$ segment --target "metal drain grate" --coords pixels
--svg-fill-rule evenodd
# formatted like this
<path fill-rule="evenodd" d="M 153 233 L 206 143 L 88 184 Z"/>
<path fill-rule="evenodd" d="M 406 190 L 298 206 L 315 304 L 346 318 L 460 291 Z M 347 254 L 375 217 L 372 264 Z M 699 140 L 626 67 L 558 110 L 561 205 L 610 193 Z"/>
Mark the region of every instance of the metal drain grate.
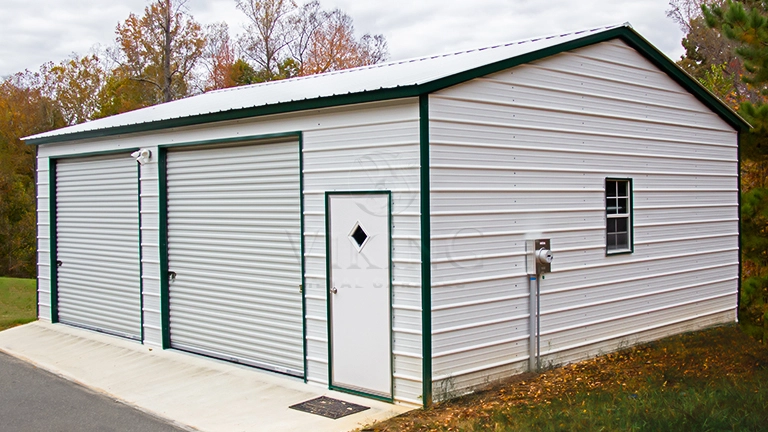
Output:
<path fill-rule="evenodd" d="M 318 415 L 333 419 L 336 419 L 370 409 L 370 407 L 368 407 L 323 396 L 290 406 L 289 408 L 304 412 Z"/>

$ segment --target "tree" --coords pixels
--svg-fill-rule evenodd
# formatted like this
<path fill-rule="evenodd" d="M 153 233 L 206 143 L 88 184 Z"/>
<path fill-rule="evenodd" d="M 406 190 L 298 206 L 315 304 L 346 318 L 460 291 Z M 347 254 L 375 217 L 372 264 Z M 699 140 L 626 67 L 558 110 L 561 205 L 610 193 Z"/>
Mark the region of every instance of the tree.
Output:
<path fill-rule="evenodd" d="M 36 231 L 35 200 L 35 149 L 23 143 L 19 138 L 64 126 L 65 122 L 55 102 L 46 97 L 43 88 L 44 79 L 40 74 L 26 71 L 15 75 L 0 83 L 0 275 L 20 277 L 35 277 Z"/>
<path fill-rule="evenodd" d="M 132 73 L 126 66 L 118 65 L 106 77 L 103 85 L 97 96 L 98 111 L 92 115 L 94 119 L 101 118 L 130 111 L 152 105 L 158 103 L 156 88 L 142 81 L 134 79 Z"/>
<path fill-rule="evenodd" d="M 93 119 L 101 109 L 98 96 L 107 79 L 107 72 L 102 65 L 99 57 L 95 54 L 79 57 L 73 53 L 71 58 L 55 65 L 51 63 L 43 65 L 44 88 L 49 98 L 57 102 L 65 121 L 68 125 L 81 123 Z"/>
<path fill-rule="evenodd" d="M 111 50 L 112 57 L 120 66 L 120 73 L 126 78 L 143 84 L 151 90 L 142 92 L 151 98 L 142 102 L 144 106 L 174 100 L 188 95 L 190 88 L 189 82 L 196 66 L 203 55 L 203 49 L 206 41 L 201 26 L 183 9 L 187 0 L 157 0 L 145 8 L 142 18 L 131 13 L 124 23 L 118 25 L 116 29 L 118 50 Z"/>
<path fill-rule="evenodd" d="M 297 8 L 293 0 L 236 0 L 237 6 L 246 16 L 251 21 L 244 34 L 240 37 L 239 42 L 242 51 L 270 78 L 278 75 L 278 66 L 283 60 L 283 51 L 293 38 L 288 17 Z"/>
<path fill-rule="evenodd" d="M 768 173 L 768 68 L 768 2 L 749 0 L 741 2 L 727 0 L 723 3 L 702 6 L 702 12 L 708 26 L 718 31 L 733 44 L 733 52 L 741 59 L 745 72 L 741 79 L 754 90 L 756 97 L 751 100 L 744 97 L 739 107 L 739 113 L 753 125 L 754 129 L 748 134 L 743 134 L 740 143 L 742 179 L 741 242 L 743 267 L 740 318 L 744 329 L 768 343 L 768 185 L 765 180 Z"/>
<path fill-rule="evenodd" d="M 298 8 L 291 0 L 237 0 L 238 7 L 247 15 L 251 23 L 246 33 L 240 37 L 238 45 L 247 58 L 255 62 L 259 81 L 289 78 L 379 63 L 387 58 L 387 44 L 383 35 L 364 34 L 360 39 L 356 37 L 352 18 L 340 9 L 324 11 L 317 0 L 313 0 Z"/>
<path fill-rule="evenodd" d="M 320 12 L 320 19 L 310 36 L 304 60 L 301 62 L 300 75 L 308 75 L 369 65 L 378 63 L 387 58 L 387 45 L 383 36 L 366 34 L 358 41 L 355 36 L 353 21 L 351 17 L 339 9 L 328 12 Z"/>

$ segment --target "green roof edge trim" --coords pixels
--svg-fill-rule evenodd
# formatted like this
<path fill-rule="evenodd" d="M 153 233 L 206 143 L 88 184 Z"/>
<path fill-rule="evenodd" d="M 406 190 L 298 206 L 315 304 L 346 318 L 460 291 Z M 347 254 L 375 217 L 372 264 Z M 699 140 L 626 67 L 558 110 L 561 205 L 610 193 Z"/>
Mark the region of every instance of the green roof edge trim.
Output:
<path fill-rule="evenodd" d="M 27 144 L 36 145 L 153 131 L 165 129 L 244 119 L 254 117 L 355 104 L 421 96 L 483 76 L 565 52 L 618 38 L 627 43 L 696 97 L 700 101 L 735 129 L 741 131 L 751 130 L 751 125 L 640 35 L 628 26 L 620 26 L 611 29 L 507 59 L 420 84 L 337 95 L 238 109 L 115 127 L 73 133 L 27 140 Z"/>

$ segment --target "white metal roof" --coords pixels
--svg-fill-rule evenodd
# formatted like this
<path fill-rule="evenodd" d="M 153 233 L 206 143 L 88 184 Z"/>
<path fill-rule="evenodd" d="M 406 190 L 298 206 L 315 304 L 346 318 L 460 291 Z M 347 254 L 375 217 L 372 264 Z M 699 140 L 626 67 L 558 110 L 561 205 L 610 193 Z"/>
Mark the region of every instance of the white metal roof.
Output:
<path fill-rule="evenodd" d="M 452 53 L 392 62 L 321 74 L 219 90 L 59 129 L 28 137 L 24 140 L 32 140 L 168 120 L 270 105 L 387 89 L 393 89 L 427 83 L 500 61 L 516 57 L 619 27 L 629 27 L 629 23 L 619 26 L 610 26 L 538 38 Z"/>

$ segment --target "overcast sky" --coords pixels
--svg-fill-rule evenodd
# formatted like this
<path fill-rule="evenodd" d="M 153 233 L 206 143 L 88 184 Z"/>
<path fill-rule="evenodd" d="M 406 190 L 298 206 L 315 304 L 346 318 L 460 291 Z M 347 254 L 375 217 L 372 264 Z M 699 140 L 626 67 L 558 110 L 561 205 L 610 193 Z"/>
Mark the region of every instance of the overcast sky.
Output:
<path fill-rule="evenodd" d="M 391 60 L 442 53 L 547 35 L 628 22 L 641 34 L 673 60 L 679 59 L 683 51 L 680 42 L 684 33 L 665 15 L 669 0 L 474 0 L 319 0 L 325 9 L 341 8 L 353 18 L 358 33 L 384 34 L 388 42 Z M 114 42 L 114 30 L 118 22 L 124 21 L 131 12 L 141 15 L 149 0 L 0 0 L 0 77 L 26 69 L 35 70 L 46 61 L 60 62 L 72 53 L 85 55 L 95 46 L 108 47 Z M 188 0 L 189 11 L 201 25 L 226 20 L 233 35 L 243 32 L 245 16 L 235 8 L 235 0 Z"/>

